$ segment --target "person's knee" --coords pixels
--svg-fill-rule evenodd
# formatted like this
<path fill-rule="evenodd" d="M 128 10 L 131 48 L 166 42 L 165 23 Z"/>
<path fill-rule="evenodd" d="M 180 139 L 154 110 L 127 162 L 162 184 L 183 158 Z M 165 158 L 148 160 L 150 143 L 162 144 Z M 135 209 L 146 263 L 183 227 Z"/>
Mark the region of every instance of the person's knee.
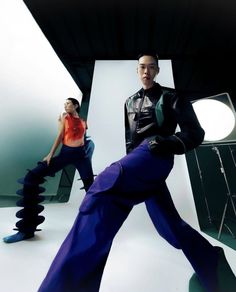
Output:
<path fill-rule="evenodd" d="M 127 203 L 125 199 L 123 200 L 112 194 L 108 194 L 104 193 L 106 194 L 99 194 L 95 196 L 91 195 L 86 195 L 79 209 L 82 214 L 89 214 L 94 213 L 94 210 L 99 213 L 103 214 L 105 218 L 108 214 L 108 216 L 112 215 L 117 216 L 129 213 L 133 206 Z"/>
<path fill-rule="evenodd" d="M 97 204 L 97 201 L 98 199 L 88 195 L 86 195 L 80 206 L 79 210 L 82 214 L 86 214 L 90 213 Z"/>
<path fill-rule="evenodd" d="M 34 173 L 30 170 L 29 170 L 27 174 L 25 176 L 25 181 L 28 182 L 35 181 L 37 178 Z"/>

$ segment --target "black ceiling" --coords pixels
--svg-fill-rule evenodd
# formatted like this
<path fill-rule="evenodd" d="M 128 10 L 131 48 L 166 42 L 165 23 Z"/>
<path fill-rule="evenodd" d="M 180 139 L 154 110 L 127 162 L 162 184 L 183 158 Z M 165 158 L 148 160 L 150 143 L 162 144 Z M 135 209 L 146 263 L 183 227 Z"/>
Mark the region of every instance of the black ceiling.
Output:
<path fill-rule="evenodd" d="M 190 97 L 200 97 L 227 91 L 236 105 L 236 86 L 234 70 L 236 62 L 236 1 L 222 0 L 125 0 L 23 0 L 27 6 L 53 48 L 80 88 L 84 95 L 89 95 L 93 72 L 94 60 L 134 60 L 141 51 L 154 50 L 158 53 L 160 59 L 171 59 L 173 63 L 174 78 L 176 88 Z"/>

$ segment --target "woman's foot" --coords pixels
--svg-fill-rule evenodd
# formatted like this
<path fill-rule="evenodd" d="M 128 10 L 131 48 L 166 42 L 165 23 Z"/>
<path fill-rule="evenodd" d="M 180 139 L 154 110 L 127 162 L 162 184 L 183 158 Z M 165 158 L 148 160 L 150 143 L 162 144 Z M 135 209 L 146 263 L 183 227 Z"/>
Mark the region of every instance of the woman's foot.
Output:
<path fill-rule="evenodd" d="M 8 236 L 4 237 L 3 240 L 6 243 L 13 243 L 27 239 L 34 237 L 34 233 L 28 233 L 20 232 L 16 232 L 18 233 Z"/>

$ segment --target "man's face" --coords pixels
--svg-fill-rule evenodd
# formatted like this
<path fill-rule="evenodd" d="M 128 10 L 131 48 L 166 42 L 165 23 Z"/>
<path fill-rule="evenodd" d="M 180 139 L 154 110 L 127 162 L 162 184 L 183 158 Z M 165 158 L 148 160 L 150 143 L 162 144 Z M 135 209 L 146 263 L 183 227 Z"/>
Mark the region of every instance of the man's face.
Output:
<path fill-rule="evenodd" d="M 151 56 L 145 55 L 141 57 L 138 62 L 138 66 L 137 71 L 140 79 L 145 88 L 148 88 L 152 86 L 155 76 L 159 73 L 159 69 L 154 58 Z"/>

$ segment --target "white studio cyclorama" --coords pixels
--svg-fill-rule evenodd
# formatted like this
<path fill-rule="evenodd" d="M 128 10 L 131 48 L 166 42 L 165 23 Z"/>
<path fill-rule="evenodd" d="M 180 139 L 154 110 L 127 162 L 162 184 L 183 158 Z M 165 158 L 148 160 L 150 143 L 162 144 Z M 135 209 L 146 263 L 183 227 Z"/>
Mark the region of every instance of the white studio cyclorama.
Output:
<path fill-rule="evenodd" d="M 144 204 L 135 207 L 126 221 L 115 239 L 105 270 L 100 291 L 105 292 L 135 291 L 140 292 L 146 290 L 151 292 L 158 291 L 188 291 L 188 281 L 192 274 L 192 268 L 180 251 L 169 246 L 156 232 L 147 214 Z M 89 129 L 88 133 L 95 142 L 95 150 L 93 160 L 94 172 L 98 173 L 113 161 L 123 156 L 125 152 L 124 142 L 123 103 L 126 97 L 140 88 L 136 73 L 136 61 L 97 61 L 95 67 L 88 119 Z M 17 291 L 36 291 L 45 275 L 52 260 L 74 221 L 80 203 L 85 193 L 80 190 L 80 182 L 76 173 L 69 203 L 61 204 L 46 205 L 45 212 L 46 220 L 41 226 L 43 230 L 32 240 L 25 241 L 9 246 L 2 243 L 0 270 L 4 274 L 3 285 L 13 292 L 17 287 Z M 197 219 L 185 157 L 182 155 L 175 158 L 176 162 L 174 168 L 167 181 L 168 185 L 177 208 L 183 218 L 195 228 L 199 230 Z M 1 214 L 4 225 L 1 229 L 2 236 L 6 235 L 15 222 L 15 208 L 4 208 Z M 233 269 L 236 261 L 235 251 L 204 234 L 203 234 L 212 244 L 223 246 L 227 257 Z M 161 72 L 171 68 L 171 61 L 160 61 Z M 10 280 L 13 274 L 15 278 L 27 278 L 27 281 L 21 281 L 20 288 L 17 282 Z M 171 86 L 172 73 L 169 83 L 161 84 Z M 168 281 L 169 274 L 173 276 L 172 281 Z M 129 90 L 127 84 L 131 85 Z M 127 71 L 127 74 L 120 74 Z M 157 78 L 157 82 L 162 82 Z"/>
<path fill-rule="evenodd" d="M 78 98 L 80 93 L 78 88 L 52 49 L 23 3 L 15 0 L 10 1 L 4 0 L 4 9 L 0 10 L 0 16 L 2 44 L 0 57 L 1 65 L 1 78 L 0 85 L 1 97 L 0 102 L 2 111 L 1 122 L 2 127 L 0 145 L 1 149 L 9 151 L 7 155 L 2 155 L 0 159 L 8 159 L 12 172 L 15 168 L 14 161 L 20 158 L 17 163 L 22 164 L 23 173 L 28 167 L 29 155 L 34 164 L 41 155 L 47 154 L 48 146 L 53 141 L 57 128 L 57 119 L 59 114 L 63 109 L 63 102 L 69 96 Z M 158 235 L 146 211 L 144 203 L 134 208 L 116 237 L 104 272 L 100 292 L 141 292 L 146 291 L 151 292 L 162 291 L 173 292 L 178 291 L 187 292 L 189 280 L 193 272 L 192 268 L 181 252 L 172 247 Z M 0 259 L 1 291 L 35 292 L 44 278 L 53 259 L 71 227 L 77 214 L 79 206 L 85 194 L 81 188 L 81 182 L 76 171 L 69 203 L 46 204 L 43 213 L 46 218 L 45 222 L 39 226 L 43 230 L 36 234 L 35 238 L 13 244 L 0 243 Z M 94 173 L 98 173 L 112 162 L 122 157 L 125 153 L 124 128 L 123 113 L 125 99 L 141 87 L 136 71 L 137 61 L 97 61 L 95 66 L 88 119 L 88 133 L 96 144 L 93 159 Z M 181 217 L 199 231 L 197 217 L 186 162 L 185 155 L 175 157 L 175 166 L 167 181 L 172 197 Z M 0 238 L 12 233 L 16 221 L 15 214 L 18 207 L 8 207 L 0 209 Z M 171 64 L 171 60 L 160 60 L 160 73 L 156 81 L 166 87 L 174 87 Z M 212 244 L 224 247 L 226 256 L 235 274 L 236 272 L 236 251 L 201 232 Z M 1 180 L 10 178 L 4 178 L 4 169 L 1 169 Z M 37 153 L 33 151 L 38 149 L 43 153 Z M 45 150 L 39 145 L 43 142 Z M 22 154 L 27 145 L 28 150 Z M 8 122 L 8 127 L 3 126 Z M 17 184 L 14 180 L 15 185 L 17 190 Z"/>

